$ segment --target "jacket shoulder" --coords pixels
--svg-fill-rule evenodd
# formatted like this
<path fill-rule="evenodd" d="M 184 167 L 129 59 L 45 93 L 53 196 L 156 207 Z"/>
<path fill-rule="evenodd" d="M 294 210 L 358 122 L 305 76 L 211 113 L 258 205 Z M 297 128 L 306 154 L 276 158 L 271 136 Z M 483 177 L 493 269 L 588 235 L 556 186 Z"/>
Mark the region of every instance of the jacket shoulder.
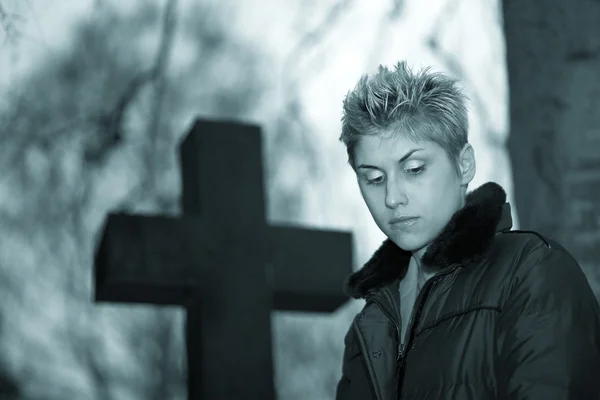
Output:
<path fill-rule="evenodd" d="M 521 282 L 525 276 L 532 278 L 543 279 L 548 289 L 554 286 L 561 287 L 565 285 L 564 279 L 571 277 L 571 284 L 579 286 L 589 285 L 581 267 L 570 252 L 557 242 L 536 231 L 514 230 L 498 233 L 490 254 L 490 261 L 498 268 L 502 264 L 502 271 Z M 533 284 L 534 282 L 526 280 Z"/>
<path fill-rule="evenodd" d="M 520 254 L 527 253 L 538 250 L 540 252 L 554 256 L 553 258 L 557 257 L 577 266 L 577 268 L 580 268 L 579 264 L 568 250 L 556 241 L 536 231 L 530 230 L 510 230 L 508 231 L 504 231 L 500 234 L 505 237 L 509 243 L 513 243 L 514 247 L 521 250 Z"/>
<path fill-rule="evenodd" d="M 498 233 L 496 243 L 504 253 L 512 254 L 515 256 L 521 257 L 535 251 L 547 252 L 556 254 L 560 254 L 575 261 L 570 253 L 561 245 L 552 239 L 536 231 L 530 230 L 508 230 Z"/>
<path fill-rule="evenodd" d="M 528 230 L 508 230 L 500 232 L 500 236 L 505 238 L 515 244 L 520 243 L 524 245 L 528 244 L 533 245 L 543 245 L 551 249 L 555 243 L 547 237 L 536 231 Z"/>
<path fill-rule="evenodd" d="M 575 297 L 584 297 L 588 298 L 595 297 L 588 280 L 581 267 L 572 254 L 557 242 L 535 231 L 514 230 L 503 232 L 498 238 L 496 250 L 497 255 L 502 254 L 509 257 L 507 266 L 512 277 L 523 285 L 543 288 L 548 292 L 559 292 L 565 295 L 569 292 Z"/>

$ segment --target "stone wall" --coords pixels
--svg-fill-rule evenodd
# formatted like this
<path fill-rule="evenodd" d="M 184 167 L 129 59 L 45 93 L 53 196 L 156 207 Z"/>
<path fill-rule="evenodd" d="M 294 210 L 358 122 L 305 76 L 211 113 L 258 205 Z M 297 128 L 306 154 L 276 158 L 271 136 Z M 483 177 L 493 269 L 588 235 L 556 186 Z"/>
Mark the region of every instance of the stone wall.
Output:
<path fill-rule="evenodd" d="M 600 299 L 600 101 L 600 24 L 600 3 L 591 1 L 578 1 L 543 0 L 529 2 L 503 1 L 510 94 L 511 135 L 508 143 L 513 167 L 516 203 L 520 211 L 521 228 L 536 229 L 561 242 L 581 264 Z"/>

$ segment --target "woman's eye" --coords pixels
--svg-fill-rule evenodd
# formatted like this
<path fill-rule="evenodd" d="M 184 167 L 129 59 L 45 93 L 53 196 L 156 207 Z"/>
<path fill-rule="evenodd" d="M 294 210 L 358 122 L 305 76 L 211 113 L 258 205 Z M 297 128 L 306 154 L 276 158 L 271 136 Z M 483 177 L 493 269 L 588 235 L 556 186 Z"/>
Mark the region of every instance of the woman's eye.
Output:
<path fill-rule="evenodd" d="M 379 176 L 366 177 L 366 183 L 369 184 L 378 184 L 382 183 L 384 178 L 383 175 L 377 175 Z"/>
<path fill-rule="evenodd" d="M 411 175 L 417 175 L 424 171 L 425 167 L 426 166 L 423 165 L 419 166 L 412 168 L 405 169 L 404 172 Z"/>

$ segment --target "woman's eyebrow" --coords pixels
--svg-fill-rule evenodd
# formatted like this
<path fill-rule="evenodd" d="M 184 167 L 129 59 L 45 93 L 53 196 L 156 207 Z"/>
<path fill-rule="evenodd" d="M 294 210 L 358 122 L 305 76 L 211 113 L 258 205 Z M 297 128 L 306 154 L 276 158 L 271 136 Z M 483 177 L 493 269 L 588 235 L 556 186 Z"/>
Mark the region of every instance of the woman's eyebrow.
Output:
<path fill-rule="evenodd" d="M 411 156 L 414 152 L 425 150 L 421 148 L 415 148 L 417 149 L 412 149 L 410 150 L 404 155 L 399 159 L 398 163 L 402 163 L 403 162 Z M 357 169 L 379 169 L 378 167 L 371 165 L 366 164 L 362 164 L 357 167 Z"/>

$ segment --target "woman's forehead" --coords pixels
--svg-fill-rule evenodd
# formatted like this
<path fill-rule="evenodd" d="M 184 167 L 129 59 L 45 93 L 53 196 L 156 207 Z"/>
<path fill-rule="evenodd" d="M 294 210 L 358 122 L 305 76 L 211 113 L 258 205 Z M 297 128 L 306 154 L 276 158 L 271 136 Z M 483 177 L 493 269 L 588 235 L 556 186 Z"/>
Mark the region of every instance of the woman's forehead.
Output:
<path fill-rule="evenodd" d="M 388 154 L 395 154 L 404 153 L 415 149 L 426 150 L 434 150 L 440 147 L 437 143 L 429 140 L 414 139 L 406 136 L 396 134 L 398 135 L 389 135 L 383 136 L 379 135 L 367 136 L 361 137 L 357 143 L 356 148 L 356 156 L 372 154 L 374 155 L 379 154 L 383 155 Z"/>

